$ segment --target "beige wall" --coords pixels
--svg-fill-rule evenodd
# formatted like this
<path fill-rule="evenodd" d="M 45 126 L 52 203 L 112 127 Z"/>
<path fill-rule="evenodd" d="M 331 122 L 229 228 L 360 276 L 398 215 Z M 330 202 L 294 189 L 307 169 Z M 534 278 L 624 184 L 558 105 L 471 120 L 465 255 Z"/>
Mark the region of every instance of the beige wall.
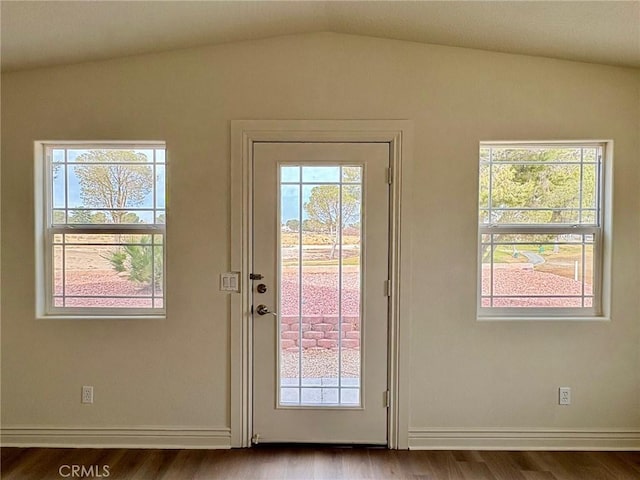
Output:
<path fill-rule="evenodd" d="M 230 172 L 229 128 L 231 119 L 411 119 L 415 128 L 412 217 L 403 219 L 411 225 L 412 265 L 411 351 L 410 430 L 423 434 L 430 429 L 533 429 L 640 430 L 640 281 L 639 176 L 640 73 L 636 70 L 335 34 L 314 34 L 195 49 L 95 63 L 4 74 L 2 84 L 2 427 L 155 427 L 224 429 L 229 427 L 229 296 L 217 291 L 219 273 L 229 268 Z M 479 140 L 526 139 L 597 139 L 615 141 L 615 187 L 611 322 L 476 322 L 477 149 Z M 47 321 L 34 319 L 33 141 L 45 139 L 166 139 L 170 160 L 168 254 L 168 318 L 163 321 Z M 78 403 L 82 384 L 95 385 L 95 404 L 89 408 Z M 573 387 L 573 406 L 557 407 L 557 386 Z"/>

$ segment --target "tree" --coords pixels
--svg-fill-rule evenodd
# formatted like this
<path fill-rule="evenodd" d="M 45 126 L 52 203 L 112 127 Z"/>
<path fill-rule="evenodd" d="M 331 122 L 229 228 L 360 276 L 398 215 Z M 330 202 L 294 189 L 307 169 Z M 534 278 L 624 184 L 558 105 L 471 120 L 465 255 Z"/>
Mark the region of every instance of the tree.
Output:
<path fill-rule="evenodd" d="M 285 225 L 290 231 L 294 232 L 298 232 L 299 230 L 300 224 L 299 220 L 295 219 L 291 219 L 287 220 Z"/>
<path fill-rule="evenodd" d="M 77 157 L 74 172 L 80 186 L 80 196 L 84 207 L 93 207 L 105 210 L 93 213 L 89 210 L 76 210 L 70 217 L 71 222 L 91 224 L 99 223 L 132 224 L 142 223 L 140 217 L 134 212 L 129 212 L 125 209 L 141 206 L 153 188 L 155 179 L 152 166 L 147 164 L 147 157 L 143 154 L 128 150 L 95 150 L 83 154 Z M 144 245 L 127 245 L 117 246 L 108 259 L 116 272 L 126 272 L 130 280 L 140 283 L 151 283 L 153 288 L 162 284 L 162 247 L 151 247 L 151 236 L 143 236 L 140 241 Z"/>
<path fill-rule="evenodd" d="M 74 210 L 69 216 L 68 223 L 77 224 L 102 224 L 107 223 L 107 215 L 103 212 L 92 212 L 88 210 Z"/>
<path fill-rule="evenodd" d="M 121 249 L 114 251 L 108 259 L 116 272 L 127 272 L 128 279 L 136 282 L 146 284 L 151 283 L 153 288 L 162 288 L 163 260 L 163 256 L 162 245 L 151 246 L 151 236 L 144 235 L 140 240 L 141 245 L 124 245 Z"/>
<path fill-rule="evenodd" d="M 342 186 L 336 185 L 321 185 L 312 188 L 309 200 L 303 205 L 310 221 L 314 222 L 330 234 L 332 241 L 332 246 L 329 258 L 334 259 L 336 246 L 339 240 L 340 230 L 354 222 L 359 220 L 361 201 L 361 190 L 359 184 L 342 184 Z M 346 180 L 354 180 L 357 172 L 345 170 Z M 350 179 L 349 175 L 355 177 Z"/>
<path fill-rule="evenodd" d="M 309 219 L 304 219 L 302 223 L 302 228 L 303 232 L 319 232 L 323 231 L 323 226 L 320 224 L 315 220 Z"/>
<path fill-rule="evenodd" d="M 128 213 L 124 209 L 141 205 L 153 188 L 154 180 L 153 170 L 151 166 L 144 163 L 148 160 L 144 154 L 125 150 L 97 150 L 88 152 L 77 157 L 77 161 L 80 165 L 75 168 L 75 174 L 80 185 L 80 196 L 85 207 L 93 207 L 106 209 L 111 223 L 126 223 Z M 85 166 L 81 163 L 90 163 Z"/>
<path fill-rule="evenodd" d="M 582 211 L 583 217 L 578 217 L 579 208 L 593 208 L 596 196 L 596 166 L 587 164 L 580 166 L 581 155 L 595 155 L 595 151 L 563 148 L 559 149 L 548 148 L 534 149 L 519 148 L 517 149 L 494 149 L 491 176 L 491 199 L 489 199 L 489 177 L 488 151 L 481 152 L 480 191 L 481 222 L 499 224 L 550 224 L 569 225 L 589 221 L 585 216 L 589 214 Z M 520 241 L 519 234 L 500 235 L 499 241 Z M 538 235 L 536 238 L 555 243 L 559 239 L 557 235 Z M 493 208 L 492 218 L 488 218 L 489 200 Z M 517 250 L 514 244 L 514 255 Z M 485 255 L 491 253 L 486 250 Z"/>
<path fill-rule="evenodd" d="M 564 162 L 580 162 L 575 149 L 494 149 L 493 154 L 493 167 L 491 183 L 491 201 L 493 208 L 511 208 L 515 210 L 494 210 L 494 218 L 487 219 L 490 223 L 542 224 L 546 223 L 563 224 L 580 223 L 576 213 L 580 207 L 581 189 L 581 171 L 579 165 Z M 595 169 L 585 165 L 582 174 L 582 204 L 595 197 Z M 480 173 L 480 206 L 489 206 L 489 165 L 483 164 Z"/>

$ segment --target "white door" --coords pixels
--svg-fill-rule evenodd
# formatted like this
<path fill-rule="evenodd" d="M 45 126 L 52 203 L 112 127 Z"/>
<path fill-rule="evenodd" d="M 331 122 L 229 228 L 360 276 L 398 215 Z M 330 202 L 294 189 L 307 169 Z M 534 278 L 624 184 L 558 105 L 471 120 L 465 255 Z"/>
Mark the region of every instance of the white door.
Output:
<path fill-rule="evenodd" d="M 253 442 L 294 442 L 387 444 L 388 291 L 389 263 L 389 187 L 387 178 L 390 156 L 389 143 L 255 143 L 253 155 L 253 238 L 252 262 L 253 346 Z"/>

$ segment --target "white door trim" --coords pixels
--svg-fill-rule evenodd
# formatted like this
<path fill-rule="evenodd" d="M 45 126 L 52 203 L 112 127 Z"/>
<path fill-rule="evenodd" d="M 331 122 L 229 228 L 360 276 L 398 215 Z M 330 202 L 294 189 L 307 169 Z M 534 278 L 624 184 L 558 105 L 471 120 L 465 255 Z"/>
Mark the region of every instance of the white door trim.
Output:
<path fill-rule="evenodd" d="M 386 142 L 390 144 L 393 182 L 391 186 L 390 251 L 391 283 L 388 372 L 389 376 L 390 404 L 388 416 L 388 447 L 394 449 L 408 449 L 409 387 L 410 310 L 411 284 L 410 265 L 411 251 L 409 225 L 402 219 L 411 218 L 408 212 L 411 186 L 413 123 L 407 120 L 237 120 L 231 123 L 231 270 L 240 272 L 240 294 L 231 294 L 230 355 L 231 383 L 230 413 L 231 447 L 249 447 L 251 443 L 252 393 L 251 370 L 252 360 L 249 272 L 251 257 L 252 154 L 254 142 Z"/>

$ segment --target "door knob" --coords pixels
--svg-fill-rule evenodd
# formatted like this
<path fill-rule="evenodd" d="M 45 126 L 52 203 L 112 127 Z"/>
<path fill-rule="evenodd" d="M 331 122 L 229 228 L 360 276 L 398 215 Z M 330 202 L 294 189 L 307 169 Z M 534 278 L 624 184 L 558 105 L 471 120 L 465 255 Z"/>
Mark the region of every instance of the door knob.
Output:
<path fill-rule="evenodd" d="M 274 312 L 269 311 L 267 306 L 263 304 L 261 304 L 257 306 L 256 311 L 259 315 L 262 315 L 271 314 L 275 316 L 277 316 L 278 315 Z"/>

